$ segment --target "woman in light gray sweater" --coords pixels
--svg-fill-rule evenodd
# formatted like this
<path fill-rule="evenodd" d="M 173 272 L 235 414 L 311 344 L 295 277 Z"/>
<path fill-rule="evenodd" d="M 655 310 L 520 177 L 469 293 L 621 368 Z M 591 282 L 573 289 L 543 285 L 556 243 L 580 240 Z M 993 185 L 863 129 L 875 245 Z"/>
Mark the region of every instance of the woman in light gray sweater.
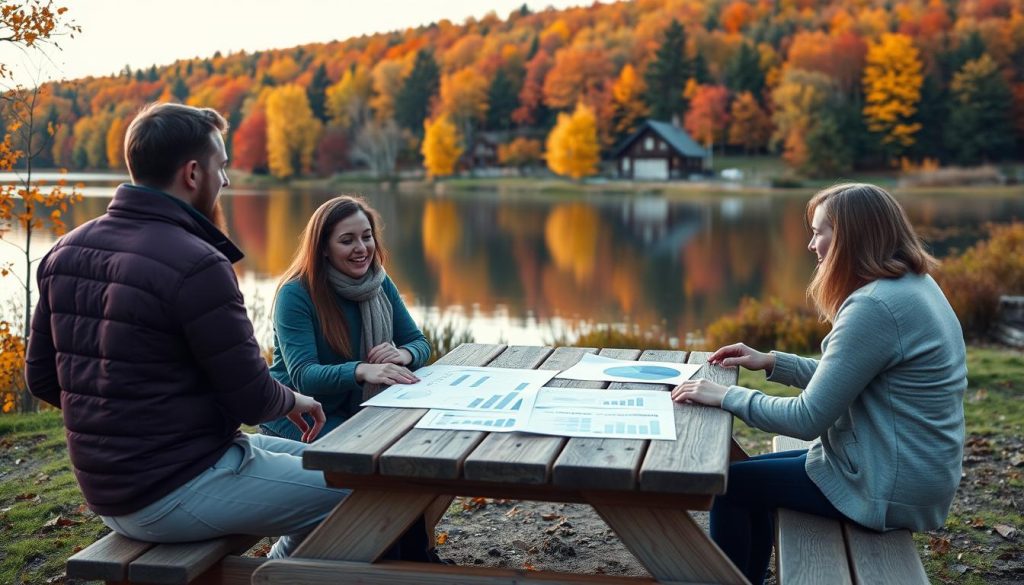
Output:
<path fill-rule="evenodd" d="M 775 397 L 738 386 L 725 387 L 706 380 L 689 380 L 673 390 L 673 399 L 722 407 L 758 429 L 814 441 L 810 449 L 757 456 L 731 465 L 727 493 L 717 498 L 711 512 L 711 536 L 753 584 L 763 582 L 771 551 L 774 509 L 781 507 L 851 521 L 881 531 L 903 528 L 919 531 L 942 527 L 960 479 L 964 432 L 963 397 L 966 386 L 966 356 L 961 327 L 945 296 L 928 273 L 937 263 L 923 248 L 899 203 L 882 188 L 865 184 L 845 184 L 821 191 L 808 203 L 807 212 L 813 235 L 807 248 L 818 257 L 818 267 L 807 293 L 833 328 L 823 342 L 820 361 L 780 352 L 762 353 L 740 343 L 720 348 L 709 359 L 709 363 L 766 371 L 770 380 L 804 389 L 798 397 Z"/>

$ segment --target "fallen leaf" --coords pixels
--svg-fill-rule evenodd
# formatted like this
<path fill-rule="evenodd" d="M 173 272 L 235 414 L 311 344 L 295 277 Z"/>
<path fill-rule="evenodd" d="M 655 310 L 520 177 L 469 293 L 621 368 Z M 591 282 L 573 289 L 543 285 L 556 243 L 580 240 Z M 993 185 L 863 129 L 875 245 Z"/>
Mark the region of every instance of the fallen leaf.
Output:
<path fill-rule="evenodd" d="M 1017 532 L 1016 528 L 1007 525 L 999 524 L 992 526 L 998 534 L 1002 537 L 1008 540 L 1013 538 Z"/>
<path fill-rule="evenodd" d="M 1015 467 L 1024 467 L 1024 455 L 1018 455 L 1010 458 L 1010 464 Z"/>
<path fill-rule="evenodd" d="M 516 516 L 520 511 L 518 507 L 519 506 L 514 506 L 504 515 L 508 518 L 512 518 Z"/>
<path fill-rule="evenodd" d="M 530 571 L 537 571 L 537 570 L 534 565 L 528 562 L 527 562 L 523 564 L 523 569 Z"/>
<path fill-rule="evenodd" d="M 552 521 L 558 519 L 562 517 L 563 516 L 557 513 L 550 513 L 548 514 L 543 514 L 542 513 L 541 518 L 546 521 Z"/>
<path fill-rule="evenodd" d="M 973 519 L 969 521 L 969 525 L 974 528 L 984 528 L 985 526 L 984 520 L 979 517 Z"/>
<path fill-rule="evenodd" d="M 81 522 L 66 518 L 61 515 L 57 515 L 57 516 L 44 523 L 43 528 L 52 528 L 73 526 L 81 524 Z"/>
<path fill-rule="evenodd" d="M 932 552 L 936 554 L 945 554 L 949 552 L 950 546 L 950 541 L 947 539 L 933 536 L 930 540 L 929 547 Z"/>
<path fill-rule="evenodd" d="M 448 536 L 448 532 L 439 532 L 436 536 L 435 541 L 437 545 L 443 545 L 447 542 Z"/>
<path fill-rule="evenodd" d="M 45 482 L 50 480 L 52 478 L 48 475 L 43 473 L 41 473 L 37 475 L 34 484 L 38 485 Z"/>
<path fill-rule="evenodd" d="M 39 496 L 34 493 L 22 493 L 24 494 L 19 494 L 15 496 L 15 500 L 20 501 L 31 500 Z"/>
<path fill-rule="evenodd" d="M 23 463 L 25 459 L 19 458 L 17 459 L 16 459 L 14 463 L 15 465 L 19 465 Z"/>

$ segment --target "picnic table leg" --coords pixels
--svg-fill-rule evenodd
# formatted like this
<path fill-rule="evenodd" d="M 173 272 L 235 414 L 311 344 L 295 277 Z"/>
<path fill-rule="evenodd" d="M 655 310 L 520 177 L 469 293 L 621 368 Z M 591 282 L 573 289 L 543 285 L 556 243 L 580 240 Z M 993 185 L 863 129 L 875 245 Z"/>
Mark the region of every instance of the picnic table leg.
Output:
<path fill-rule="evenodd" d="M 593 504 L 594 508 L 617 534 L 623 543 L 658 581 L 714 583 L 733 585 L 747 585 L 748 581 L 743 575 L 685 510 L 648 508 L 605 504 Z"/>
<path fill-rule="evenodd" d="M 375 561 L 390 548 L 403 533 L 409 528 L 431 503 L 438 499 L 439 494 L 430 492 L 416 493 L 357 489 L 342 501 L 296 550 L 292 556 L 296 558 L 331 559 L 371 563 Z"/>
<path fill-rule="evenodd" d="M 443 495 L 438 497 L 425 509 L 424 514 L 428 542 L 430 543 L 430 548 L 434 548 L 436 544 L 436 527 L 451 504 L 455 496 Z"/>
<path fill-rule="evenodd" d="M 729 462 L 745 461 L 751 457 L 737 442 L 735 438 L 732 438 L 730 442 L 730 447 Z"/>

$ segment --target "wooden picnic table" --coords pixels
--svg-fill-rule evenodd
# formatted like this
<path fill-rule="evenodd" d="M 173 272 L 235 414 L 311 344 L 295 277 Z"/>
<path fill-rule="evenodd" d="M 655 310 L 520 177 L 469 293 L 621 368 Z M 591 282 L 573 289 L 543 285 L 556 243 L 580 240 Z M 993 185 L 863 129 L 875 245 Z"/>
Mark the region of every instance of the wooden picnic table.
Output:
<path fill-rule="evenodd" d="M 615 583 L 748 583 L 743 576 L 693 520 L 687 510 L 708 510 L 714 495 L 725 492 L 731 448 L 731 415 L 721 409 L 675 404 L 676 441 L 661 440 L 574 438 L 517 433 L 429 430 L 412 428 L 427 410 L 367 407 L 305 451 L 304 466 L 323 471 L 329 484 L 354 490 L 289 558 L 268 561 L 253 573 L 252 583 L 396 583 L 476 584 L 547 583 L 592 584 Z M 433 510 L 445 510 L 455 495 L 590 504 L 653 577 L 617 577 L 378 560 L 418 517 Z M 696 375 L 726 384 L 736 383 L 737 371 L 706 365 L 707 352 L 462 344 L 441 359 L 438 364 L 562 370 L 574 364 L 587 352 L 615 358 L 706 364 Z M 547 386 L 609 389 L 671 389 L 668 385 L 595 382 L 554 379 Z"/>

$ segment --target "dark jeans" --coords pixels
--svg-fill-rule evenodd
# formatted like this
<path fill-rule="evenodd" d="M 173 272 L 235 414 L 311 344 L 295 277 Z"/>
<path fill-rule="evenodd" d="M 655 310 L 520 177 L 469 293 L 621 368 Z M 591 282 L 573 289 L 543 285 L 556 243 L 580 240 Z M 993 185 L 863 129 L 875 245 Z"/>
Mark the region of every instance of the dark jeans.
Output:
<path fill-rule="evenodd" d="M 753 585 L 763 584 L 768 568 L 773 543 L 775 510 L 780 507 L 831 518 L 846 519 L 826 498 L 805 472 L 807 450 L 794 450 L 756 456 L 730 465 L 727 492 L 715 498 L 710 514 L 710 535 L 715 542 Z"/>

